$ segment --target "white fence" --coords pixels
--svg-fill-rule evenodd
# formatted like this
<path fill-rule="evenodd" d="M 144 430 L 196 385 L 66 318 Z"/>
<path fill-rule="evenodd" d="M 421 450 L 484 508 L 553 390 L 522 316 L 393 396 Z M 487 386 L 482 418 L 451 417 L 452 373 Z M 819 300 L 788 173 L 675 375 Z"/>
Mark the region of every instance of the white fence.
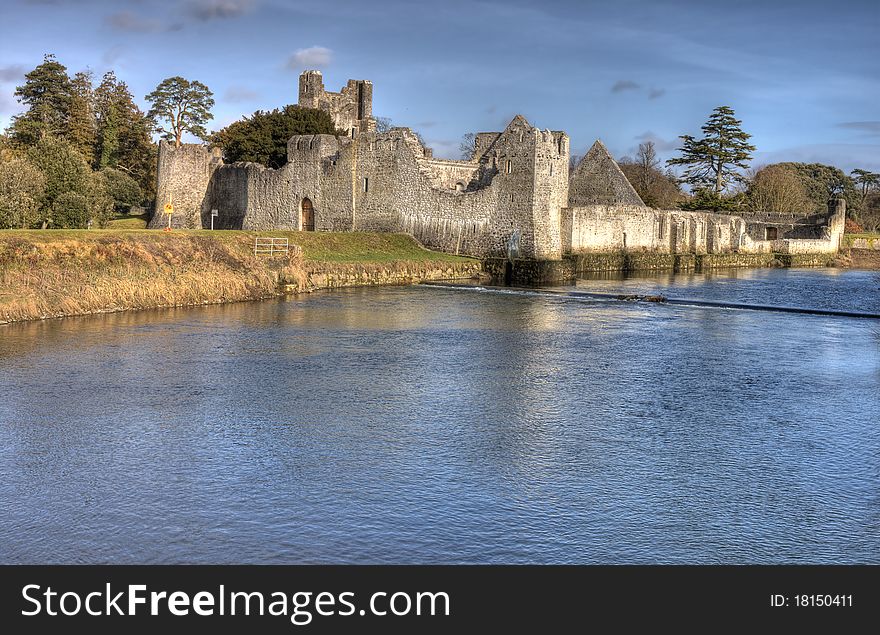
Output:
<path fill-rule="evenodd" d="M 265 254 L 272 255 L 289 253 L 289 242 L 288 238 L 260 237 L 255 237 L 254 242 L 254 255 Z"/>

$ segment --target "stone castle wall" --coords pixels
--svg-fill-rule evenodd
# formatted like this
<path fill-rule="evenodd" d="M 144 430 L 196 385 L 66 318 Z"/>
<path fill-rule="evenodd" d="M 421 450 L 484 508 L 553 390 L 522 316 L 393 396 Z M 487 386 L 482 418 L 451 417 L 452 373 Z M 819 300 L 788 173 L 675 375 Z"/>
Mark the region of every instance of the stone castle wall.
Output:
<path fill-rule="evenodd" d="M 562 230 L 567 239 L 563 249 L 567 253 L 599 253 L 622 250 L 676 254 L 691 253 L 695 254 L 766 253 L 795 254 L 832 254 L 838 252 L 845 215 L 845 201 L 835 202 L 826 225 L 817 226 L 820 238 L 812 238 L 765 240 L 752 238 L 748 230 L 749 224 L 744 218 L 728 214 L 659 210 L 638 206 L 603 204 L 565 208 L 562 213 Z"/>
<path fill-rule="evenodd" d="M 375 130 L 375 121 L 372 116 L 372 83 L 365 80 L 349 80 L 339 93 L 329 92 L 325 90 L 321 71 L 311 70 L 301 74 L 299 82 L 299 106 L 323 110 L 329 113 L 337 128 L 352 137 L 357 133 Z"/>
<path fill-rule="evenodd" d="M 149 224 L 149 228 L 161 228 L 167 226 L 168 220 L 163 211 L 165 204 L 171 203 L 174 209 L 171 219 L 171 225 L 175 228 L 198 228 L 202 226 L 201 219 L 204 213 L 208 198 L 207 194 L 213 174 L 222 164 L 222 156 L 219 149 L 211 151 L 201 146 L 183 143 L 179 148 L 164 140 L 159 143 L 156 204 L 153 216 Z M 210 214 L 210 206 L 206 210 Z"/>
<path fill-rule="evenodd" d="M 564 132 L 537 129 L 521 116 L 516 116 L 502 132 L 477 132 L 471 159 L 459 161 L 435 159 L 410 129 L 400 127 L 378 134 L 372 114 L 372 84 L 351 79 L 339 94 L 326 92 L 319 71 L 306 71 L 300 78 L 300 105 L 329 111 L 338 128 L 350 131 L 348 136 L 319 135 L 295 136 L 288 141 L 288 163 L 278 170 L 251 163 L 223 164 L 219 151 L 200 146 L 160 144 L 157 209 L 149 227 L 162 227 L 168 219 L 160 213 L 165 202 L 174 202 L 173 227 L 210 227 L 212 209 L 219 210 L 214 225 L 218 229 L 303 229 L 303 208 L 311 206 L 316 230 L 407 232 L 432 249 L 481 257 L 506 257 L 512 237 L 518 236 L 519 257 L 555 260 L 566 254 L 583 254 L 621 250 L 665 254 L 803 253 L 836 253 L 843 229 L 843 209 L 837 206 L 828 217 L 768 217 L 756 212 L 745 218 L 723 214 L 652 209 L 645 206 L 603 144 L 598 140 L 569 175 L 569 138 Z"/>

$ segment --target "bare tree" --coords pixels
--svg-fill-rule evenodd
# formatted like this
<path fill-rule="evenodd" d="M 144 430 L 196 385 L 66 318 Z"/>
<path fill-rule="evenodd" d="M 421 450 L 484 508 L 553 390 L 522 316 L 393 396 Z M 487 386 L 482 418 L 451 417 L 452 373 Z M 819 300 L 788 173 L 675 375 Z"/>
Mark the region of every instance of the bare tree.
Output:
<path fill-rule="evenodd" d="M 638 182 L 636 189 L 640 189 L 646 192 L 650 191 L 653 185 L 662 174 L 660 170 L 660 162 L 657 158 L 654 141 L 648 141 L 640 144 L 639 145 L 634 163 L 638 166 Z"/>
<path fill-rule="evenodd" d="M 786 214 L 803 213 L 811 209 L 812 205 L 803 182 L 795 171 L 782 165 L 769 165 L 755 172 L 751 179 L 748 192 L 750 202 L 755 209 L 767 212 Z"/>
<path fill-rule="evenodd" d="M 475 149 L 476 133 L 470 132 L 463 135 L 459 147 L 460 155 L 462 160 L 468 160 L 472 158 Z"/>
<path fill-rule="evenodd" d="M 376 133 L 385 133 L 389 131 L 393 126 L 392 120 L 388 117 L 375 117 L 376 125 Z"/>

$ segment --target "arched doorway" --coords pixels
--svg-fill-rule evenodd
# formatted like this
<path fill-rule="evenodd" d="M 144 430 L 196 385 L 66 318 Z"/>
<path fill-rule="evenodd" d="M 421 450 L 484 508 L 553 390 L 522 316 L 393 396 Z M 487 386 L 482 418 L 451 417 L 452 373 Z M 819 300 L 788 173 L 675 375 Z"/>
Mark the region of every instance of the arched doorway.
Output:
<path fill-rule="evenodd" d="M 309 198 L 303 198 L 301 205 L 301 229 L 304 231 L 315 231 L 315 225 L 314 210 L 312 202 Z"/>

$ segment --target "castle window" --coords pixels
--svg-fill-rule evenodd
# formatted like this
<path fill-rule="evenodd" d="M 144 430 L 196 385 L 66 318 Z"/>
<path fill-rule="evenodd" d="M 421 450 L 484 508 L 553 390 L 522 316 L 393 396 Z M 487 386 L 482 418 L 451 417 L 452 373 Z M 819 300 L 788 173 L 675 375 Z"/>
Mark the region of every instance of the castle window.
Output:
<path fill-rule="evenodd" d="M 368 192 L 369 188 L 369 181 L 368 177 L 364 177 L 363 180 L 363 192 Z"/>
<path fill-rule="evenodd" d="M 554 174 L 554 167 L 552 163 L 550 165 L 550 176 L 552 177 Z"/>
<path fill-rule="evenodd" d="M 778 240 L 778 228 L 774 227 L 765 227 L 765 239 L 769 241 Z"/>
<path fill-rule="evenodd" d="M 507 160 L 506 163 L 506 173 L 509 174 L 512 172 L 512 165 L 510 160 Z"/>

